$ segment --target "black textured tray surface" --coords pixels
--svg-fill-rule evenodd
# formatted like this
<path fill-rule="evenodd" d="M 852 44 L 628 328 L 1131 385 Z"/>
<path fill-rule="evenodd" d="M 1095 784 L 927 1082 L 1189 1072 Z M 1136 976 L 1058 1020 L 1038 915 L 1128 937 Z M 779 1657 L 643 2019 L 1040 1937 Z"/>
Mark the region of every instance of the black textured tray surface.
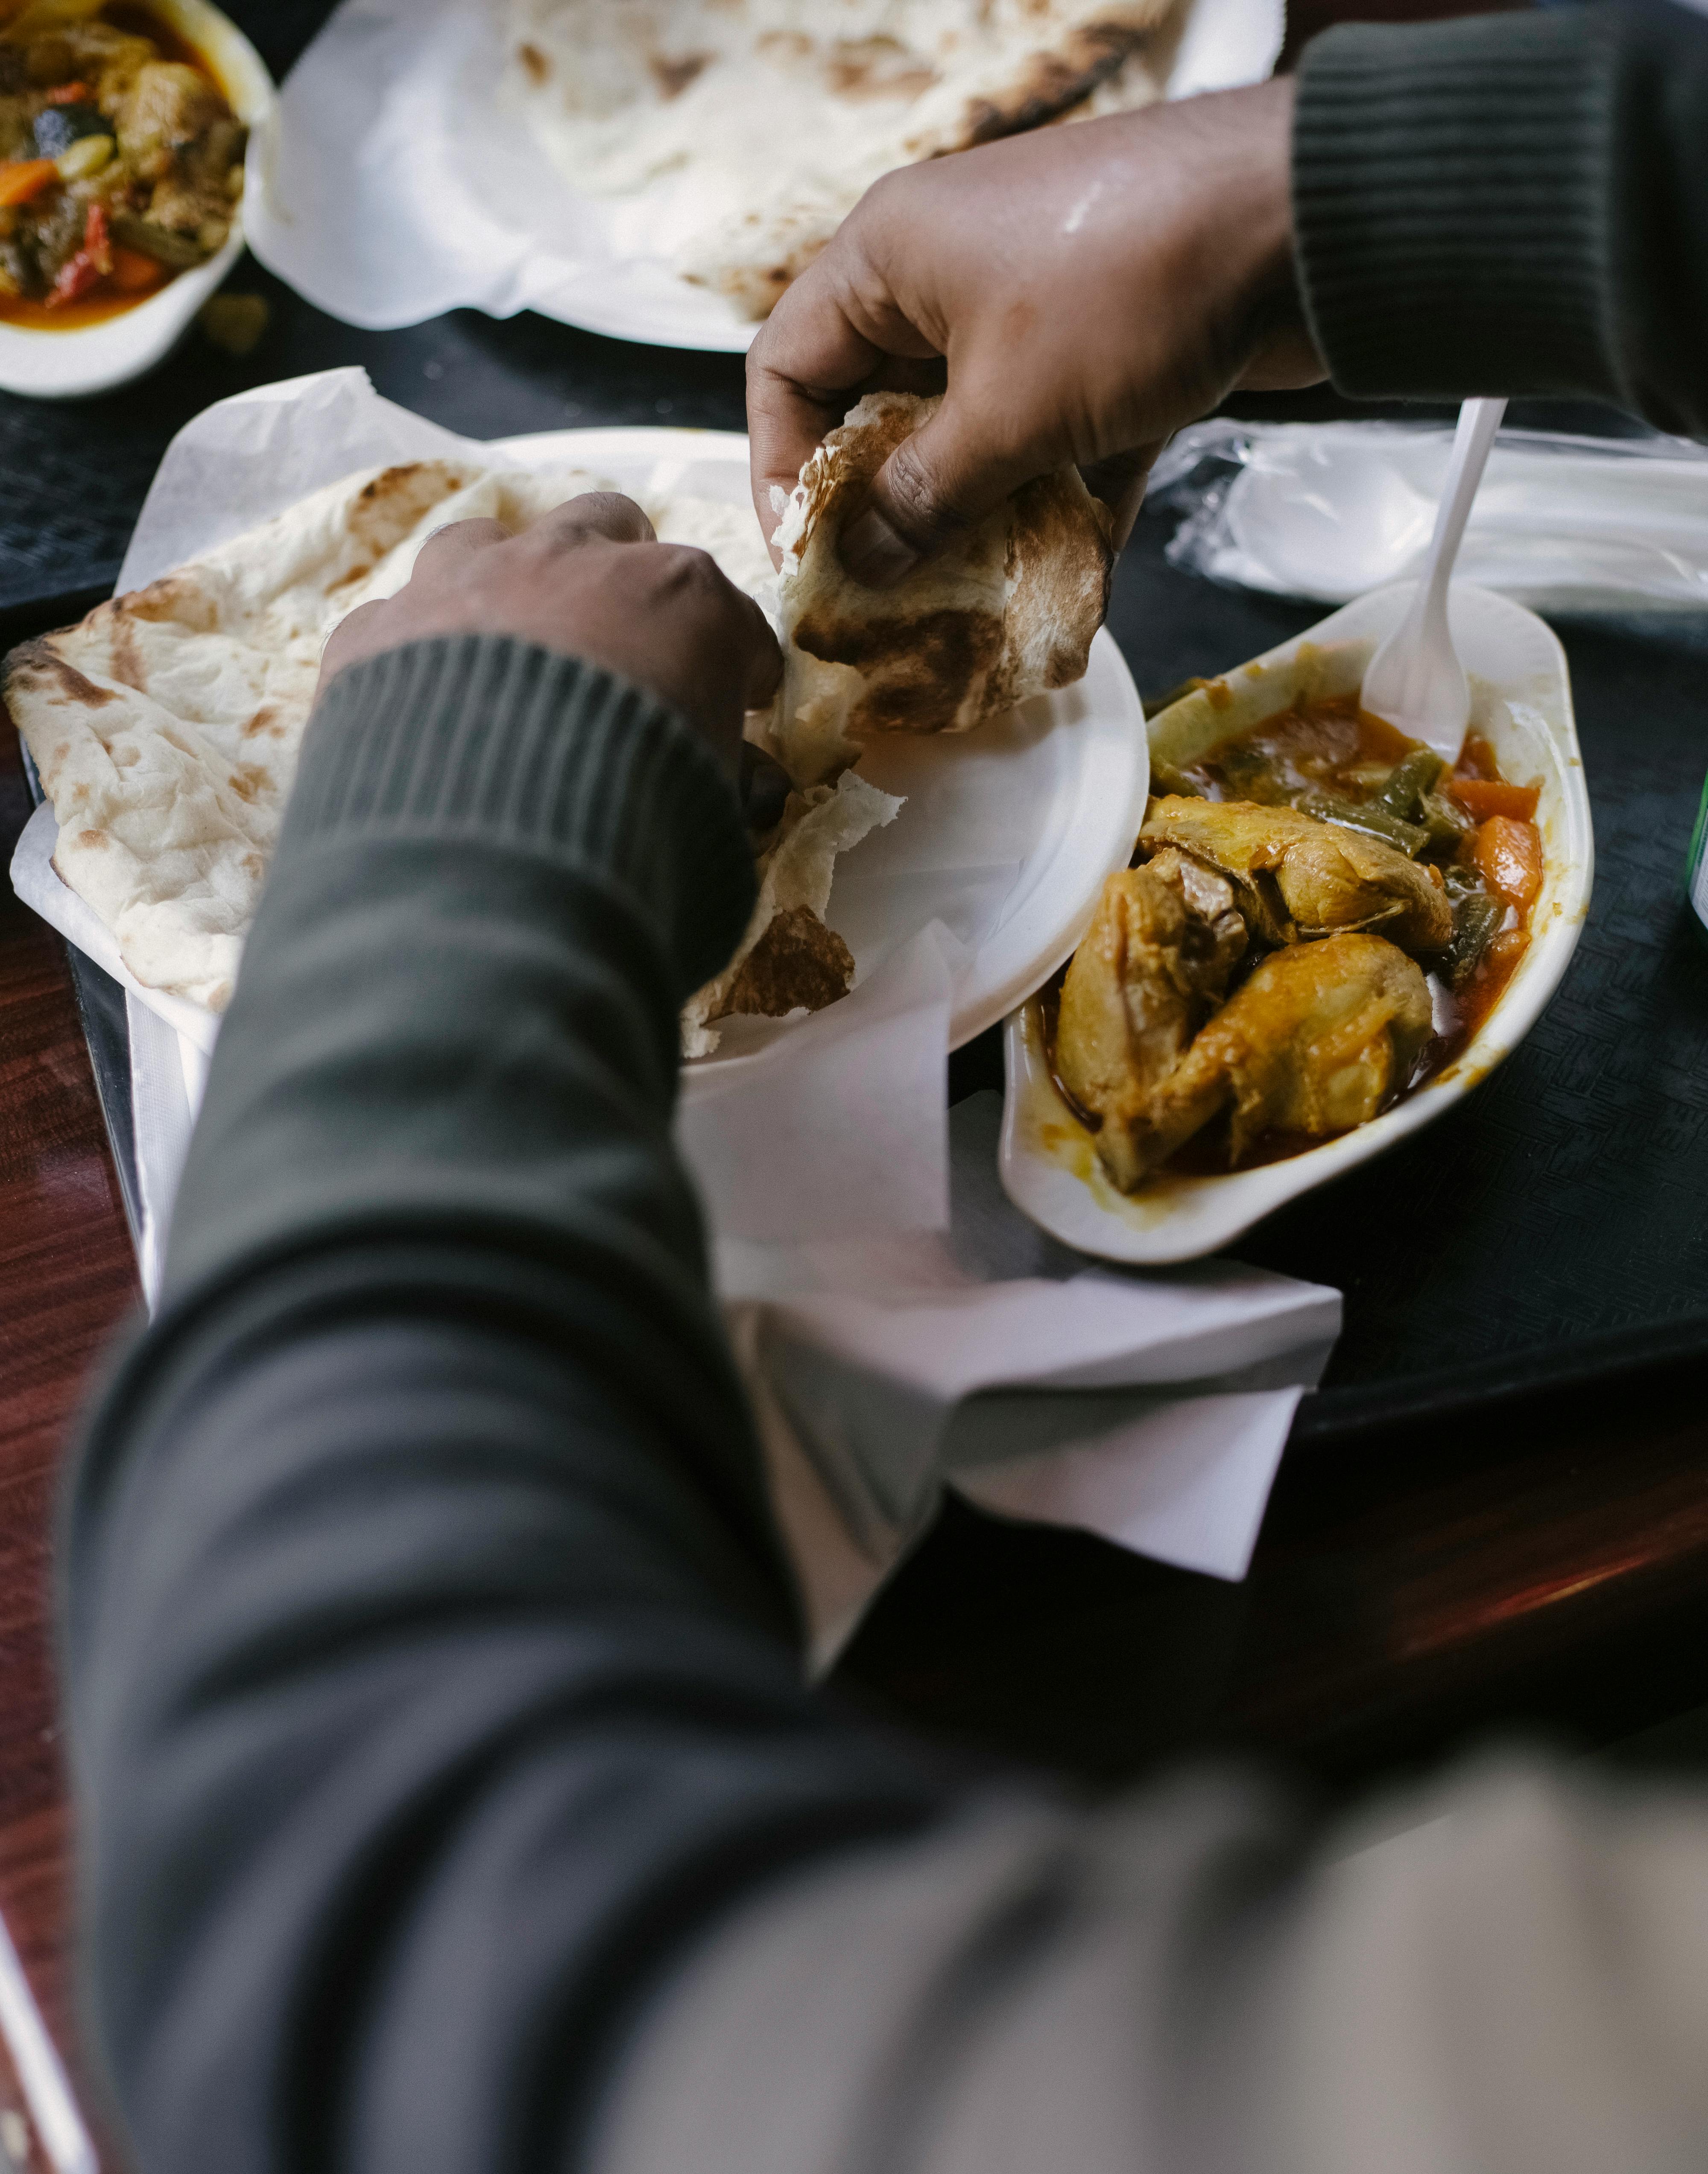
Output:
<path fill-rule="evenodd" d="M 1597 874 L 1589 917 L 1565 982 L 1520 1049 L 1452 1112 L 1386 1155 L 1283 1209 L 1230 1249 L 1244 1259 L 1340 1287 L 1347 1295 L 1347 1327 L 1309 1426 L 1349 1424 L 1403 1400 L 1445 1402 L 1630 1363 L 1708 1339 L 1708 950 L 1683 906 L 1684 865 L 1708 756 L 1708 662 L 1700 621 L 1643 630 L 1588 623 L 1561 625 L 1596 826 Z M 1147 518 L 1119 574 L 1111 624 L 1145 688 L 1160 691 L 1192 672 L 1225 668 L 1311 625 L 1322 608 L 1215 589 L 1162 563 L 1165 520 Z"/>
<path fill-rule="evenodd" d="M 1708 753 L 1708 622 L 1642 630 L 1589 624 L 1563 627 L 1595 815 L 1598 873 L 1587 927 L 1564 986 L 1523 1046 L 1455 1112 L 1385 1157 L 1281 1211 L 1233 1248 L 1241 1257 L 1342 1288 L 1348 1320 L 1323 1394 L 1307 1402 L 1299 1431 L 1318 1435 L 1708 1350 L 1708 954 L 1681 908 L 1683 864 Z M 245 259 L 229 284 L 273 303 L 268 333 L 243 362 L 219 353 L 197 332 L 149 381 L 98 400 L 63 406 L 0 397 L 0 635 L 9 641 L 80 611 L 111 585 L 154 468 L 174 430 L 207 404 L 246 386 L 358 361 L 386 396 L 473 437 L 611 422 L 743 427 L 742 359 L 629 346 L 527 316 L 500 323 L 464 311 L 398 333 L 358 333 L 310 308 Z M 1143 690 L 1154 696 L 1192 673 L 1225 669 L 1311 625 L 1323 608 L 1220 589 L 1167 567 L 1162 554 L 1173 516 L 1147 515 L 1118 571 L 1111 623 Z M 75 979 L 129 1208 L 134 1209 L 122 998 L 105 976 L 79 958 Z M 309 4 L 232 8 L 280 74 L 327 10 Z M 956 1055 L 951 1093 L 1001 1082 L 995 1035 Z M 1604 430 L 1608 419 L 1554 409 L 1513 419 Z M 1317 394 L 1289 412 L 1337 412 L 1339 403 Z"/>

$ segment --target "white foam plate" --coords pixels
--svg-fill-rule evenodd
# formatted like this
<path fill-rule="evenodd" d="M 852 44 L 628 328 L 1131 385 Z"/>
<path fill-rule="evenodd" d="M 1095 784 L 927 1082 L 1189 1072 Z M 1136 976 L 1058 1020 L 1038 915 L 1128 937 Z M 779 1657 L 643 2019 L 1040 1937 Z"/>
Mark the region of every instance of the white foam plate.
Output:
<path fill-rule="evenodd" d="M 0 389 L 42 398 L 68 398 L 93 395 L 131 381 L 157 364 L 173 347 L 235 264 L 244 246 L 241 217 L 235 217 L 226 244 L 206 262 L 180 274 L 151 296 L 110 319 L 72 330 L 41 329 L 0 322 Z M 268 130 L 276 94 L 267 69 L 246 37 L 208 0 L 149 0 L 149 5 L 209 61 L 235 112 L 259 137 Z"/>
<path fill-rule="evenodd" d="M 1082 1251 L 1112 1260 L 1154 1266 L 1197 1257 L 1228 1243 L 1276 1208 L 1382 1153 L 1453 1107 L 1507 1056 L 1534 1024 L 1562 978 L 1581 934 L 1593 881 L 1592 812 L 1576 737 L 1566 659 L 1554 635 L 1534 614 L 1497 594 L 1462 583 L 1452 589 L 1449 614 L 1454 641 L 1473 684 L 1473 725 L 1491 740 L 1505 776 L 1543 783 L 1538 813 L 1545 861 L 1544 884 L 1531 915 L 1532 944 L 1501 997 L 1458 1059 L 1424 1086 L 1365 1126 L 1284 1161 L 1228 1175 L 1161 1179 L 1132 1198 L 1114 1188 L 1097 1160 L 1090 1133 L 1074 1118 L 1049 1077 L 1035 1006 L 1013 1012 L 1005 1026 L 1007 1090 L 999 1167 L 1009 1198 L 1048 1231 Z M 1221 732 L 1232 731 L 1289 704 L 1304 670 L 1327 693 L 1355 688 L 1376 643 L 1399 621 L 1414 587 L 1405 582 L 1359 598 L 1299 638 L 1225 675 L 1235 700 Z M 1152 738 L 1162 746 L 1172 711 L 1152 721 Z"/>
<path fill-rule="evenodd" d="M 1148 795 L 1149 755 L 1140 699 L 1118 648 L 1105 630 L 1096 636 L 1086 677 L 1074 686 L 1034 700 L 972 733 L 951 738 L 891 735 L 868 749 L 859 775 L 905 801 L 895 819 L 837 860 L 827 918 L 853 951 L 858 979 L 937 918 L 972 952 L 956 997 L 950 1031 L 955 1047 L 997 1022 L 1068 957 L 1088 926 L 1106 874 L 1126 864 Z M 746 435 L 659 427 L 570 430 L 494 441 L 490 456 L 532 464 L 574 462 L 640 496 L 668 489 L 744 507 L 750 504 Z M 723 1025 L 726 1056 L 743 1055 L 787 1025 L 744 1020 Z"/>
<path fill-rule="evenodd" d="M 318 306 L 348 322 L 376 330 L 416 323 L 460 306 L 503 317 L 527 309 L 612 337 L 686 349 L 744 351 L 758 330 L 719 295 L 682 280 L 672 262 L 677 230 L 696 213 L 697 177 L 668 176 L 634 197 L 594 197 L 571 190 L 499 95 L 504 69 L 501 8 L 493 0 L 343 0 L 285 82 L 278 126 L 251 143 L 248 232 L 257 257 Z M 1195 0 L 1168 82 L 1170 97 L 1262 79 L 1272 70 L 1283 35 L 1281 0 Z"/>

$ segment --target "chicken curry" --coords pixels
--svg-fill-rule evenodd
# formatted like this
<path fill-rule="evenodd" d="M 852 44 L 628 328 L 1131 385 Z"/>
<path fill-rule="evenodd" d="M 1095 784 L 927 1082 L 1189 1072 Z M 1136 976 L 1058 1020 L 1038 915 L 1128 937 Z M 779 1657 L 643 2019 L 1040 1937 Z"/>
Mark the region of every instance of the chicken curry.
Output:
<path fill-rule="evenodd" d="M 1158 1171 L 1224 1170 L 1281 1158 L 1358 1126 L 1452 1062 L 1499 997 L 1525 951 L 1544 868 L 1536 816 L 1539 787 L 1503 779 L 1488 741 L 1472 733 L 1454 769 L 1348 697 L 1305 701 L 1222 742 L 1187 768 L 1156 765 L 1147 818 L 1130 868 L 1108 880 L 1092 925 L 1044 1012 L 1052 1072 L 1116 1186 L 1132 1192 Z"/>
<path fill-rule="evenodd" d="M 206 61 L 160 19 L 132 0 L 35 0 L 0 28 L 0 320 L 43 328 L 71 329 L 131 307 L 224 245 L 242 186 L 246 132 Z"/>

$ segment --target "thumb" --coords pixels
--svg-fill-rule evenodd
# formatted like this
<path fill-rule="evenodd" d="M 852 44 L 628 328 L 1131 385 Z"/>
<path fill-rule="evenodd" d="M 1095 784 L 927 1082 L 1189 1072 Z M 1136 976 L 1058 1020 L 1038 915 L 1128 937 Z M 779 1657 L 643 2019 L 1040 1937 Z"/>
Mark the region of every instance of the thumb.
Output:
<path fill-rule="evenodd" d="M 1053 465 L 1036 447 L 999 446 L 987 425 L 982 429 L 971 417 L 972 402 L 955 400 L 953 389 L 926 423 L 896 447 L 873 481 L 867 505 L 842 533 L 838 549 L 846 571 L 868 587 L 892 587 L 918 565 L 992 512 L 1012 492 Z"/>

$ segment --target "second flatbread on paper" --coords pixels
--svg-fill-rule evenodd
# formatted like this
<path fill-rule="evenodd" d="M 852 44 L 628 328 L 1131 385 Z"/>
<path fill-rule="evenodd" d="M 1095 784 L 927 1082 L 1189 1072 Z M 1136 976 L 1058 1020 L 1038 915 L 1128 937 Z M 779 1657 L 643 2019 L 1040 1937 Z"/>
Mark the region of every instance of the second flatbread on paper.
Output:
<path fill-rule="evenodd" d="M 489 470 L 474 462 L 432 459 L 363 472 L 338 483 L 145 587 L 100 607 L 78 625 L 25 645 L 8 661 L 7 704 L 33 755 L 60 828 L 54 866 L 114 935 L 124 965 L 138 982 L 219 1012 L 228 1003 L 289 794 L 327 635 L 350 610 L 400 589 L 428 535 L 452 521 L 490 516 L 515 532 L 578 492 L 613 486 L 580 469 Z M 763 895 L 798 933 L 825 909 L 834 855 L 893 815 L 900 803 L 851 778 L 831 792 L 794 794 L 759 865 Z M 739 971 L 767 934 L 757 914 L 730 969 L 691 1002 L 683 1022 L 686 1050 L 707 1053 L 719 1009 L 786 1009 L 788 966 L 796 960 L 821 1000 L 829 990 L 824 959 L 780 936 L 769 985 Z M 731 578 L 751 592 L 770 581 L 770 569 L 750 512 L 701 500 L 666 497 L 647 508 L 662 538 L 708 548 Z"/>

